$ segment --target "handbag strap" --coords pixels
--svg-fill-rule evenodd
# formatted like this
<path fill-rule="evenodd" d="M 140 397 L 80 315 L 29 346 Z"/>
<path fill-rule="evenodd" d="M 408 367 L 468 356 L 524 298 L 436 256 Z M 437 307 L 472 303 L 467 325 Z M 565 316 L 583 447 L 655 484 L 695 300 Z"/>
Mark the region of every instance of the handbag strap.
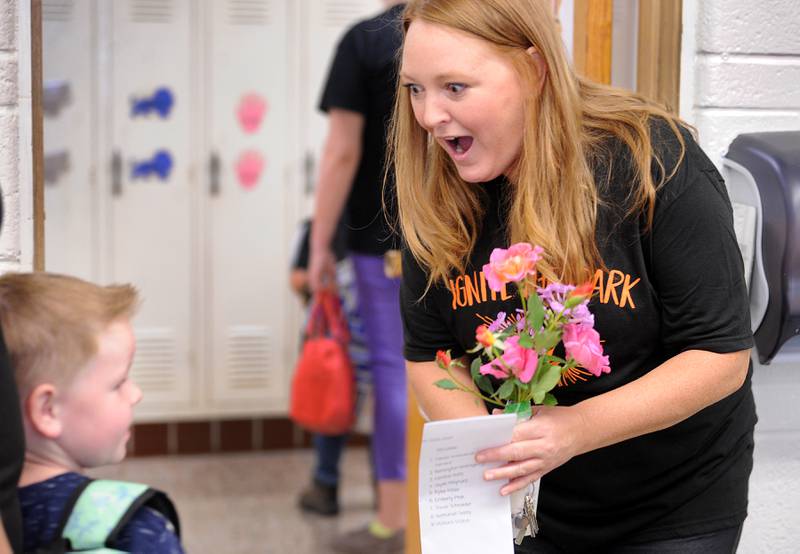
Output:
<path fill-rule="evenodd" d="M 345 319 L 343 314 L 339 297 L 332 291 L 324 290 L 315 293 L 306 329 L 306 337 L 324 336 L 329 335 L 342 344 L 347 344 L 349 341 L 349 333 Z"/>

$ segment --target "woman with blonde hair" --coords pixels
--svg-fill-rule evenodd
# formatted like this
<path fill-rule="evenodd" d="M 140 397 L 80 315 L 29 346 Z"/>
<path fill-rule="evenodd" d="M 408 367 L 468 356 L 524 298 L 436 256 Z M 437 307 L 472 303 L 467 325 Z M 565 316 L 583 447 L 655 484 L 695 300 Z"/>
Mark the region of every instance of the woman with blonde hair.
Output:
<path fill-rule="evenodd" d="M 538 511 L 540 533 L 517 546 L 517 552 L 735 552 L 746 512 L 756 415 L 750 385 L 752 340 L 742 262 L 733 230 L 731 207 L 721 177 L 679 119 L 641 97 L 582 79 L 570 67 L 548 2 L 523 0 L 416 0 L 404 11 L 404 42 L 391 145 L 396 180 L 400 226 L 405 242 L 401 296 L 408 378 L 424 413 L 434 420 L 488 414 L 469 394 L 439 389 L 433 384 L 444 376 L 433 360 L 438 349 L 462 356 L 475 344 L 475 326 L 502 311 L 512 315 L 520 306 L 516 297 L 481 293 L 481 270 L 493 249 L 524 241 L 545 248 L 537 267 L 540 280 L 576 284 L 591 280 L 595 292 L 590 305 L 612 372 L 597 379 L 564 379 L 554 392 L 560 406 L 535 408 L 531 420 L 517 424 L 511 444 L 477 453 L 478 462 L 503 462 L 484 476 L 499 482 L 500 494 L 509 494 L 542 477 Z M 468 370 L 460 381 L 471 382 Z"/>

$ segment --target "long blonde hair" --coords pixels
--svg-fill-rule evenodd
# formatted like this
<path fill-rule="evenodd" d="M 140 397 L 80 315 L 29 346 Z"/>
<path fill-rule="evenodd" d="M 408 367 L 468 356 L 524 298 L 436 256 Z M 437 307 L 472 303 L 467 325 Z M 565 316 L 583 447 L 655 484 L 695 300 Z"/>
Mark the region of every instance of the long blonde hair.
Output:
<path fill-rule="evenodd" d="M 517 174 L 513 183 L 507 219 L 507 238 L 510 243 L 525 241 L 542 246 L 546 252 L 536 268 L 544 278 L 571 283 L 583 282 L 603 263 L 596 244 L 595 229 L 599 197 L 592 168 L 612 162 L 605 146 L 611 136 L 620 139 L 630 151 L 632 171 L 630 213 L 645 212 L 649 226 L 652 220 L 656 190 L 669 175 L 651 145 L 649 119 L 654 116 L 664 119 L 675 134 L 682 148 L 672 173 L 683 158 L 684 142 L 678 129 L 682 122 L 662 108 L 630 92 L 598 84 L 576 75 L 569 64 L 549 3 L 542 0 L 411 0 L 403 13 L 404 33 L 416 19 L 461 30 L 487 41 L 513 62 L 523 85 L 531 91 L 525 106 L 526 122 Z M 481 187 L 462 181 L 447 153 L 428 137 L 427 133 L 415 120 L 407 89 L 398 87 L 389 148 L 395 171 L 400 229 L 412 254 L 429 272 L 429 285 L 446 279 L 454 271 L 463 271 L 479 235 L 484 212 Z M 542 56 L 547 72 L 539 93 L 534 62 L 525 51 L 532 46 Z M 651 164 L 654 160 L 662 169 L 659 183 L 652 178 Z"/>

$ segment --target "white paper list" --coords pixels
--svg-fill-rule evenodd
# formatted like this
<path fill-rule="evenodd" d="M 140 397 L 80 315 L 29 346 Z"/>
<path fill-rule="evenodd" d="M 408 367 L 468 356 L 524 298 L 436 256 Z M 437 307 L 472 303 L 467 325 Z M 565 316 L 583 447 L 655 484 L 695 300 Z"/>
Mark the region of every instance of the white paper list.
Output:
<path fill-rule="evenodd" d="M 510 514 L 510 499 L 499 495 L 502 481 L 487 481 L 482 478 L 486 469 L 500 464 L 476 464 L 474 457 L 477 451 L 509 443 L 516 420 L 514 413 L 425 423 L 423 431 L 419 471 L 419 507 L 422 554 L 440 554 L 454 552 L 461 554 L 513 554 L 513 535 Z"/>

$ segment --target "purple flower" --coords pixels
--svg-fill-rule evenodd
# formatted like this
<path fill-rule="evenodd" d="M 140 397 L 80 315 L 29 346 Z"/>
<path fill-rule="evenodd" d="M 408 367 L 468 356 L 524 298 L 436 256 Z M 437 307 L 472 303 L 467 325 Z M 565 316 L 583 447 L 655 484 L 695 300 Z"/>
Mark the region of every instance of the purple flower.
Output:
<path fill-rule="evenodd" d="M 496 319 L 488 326 L 488 330 L 493 333 L 495 333 L 500 330 L 506 327 L 506 312 L 501 311 L 498 314 Z"/>

